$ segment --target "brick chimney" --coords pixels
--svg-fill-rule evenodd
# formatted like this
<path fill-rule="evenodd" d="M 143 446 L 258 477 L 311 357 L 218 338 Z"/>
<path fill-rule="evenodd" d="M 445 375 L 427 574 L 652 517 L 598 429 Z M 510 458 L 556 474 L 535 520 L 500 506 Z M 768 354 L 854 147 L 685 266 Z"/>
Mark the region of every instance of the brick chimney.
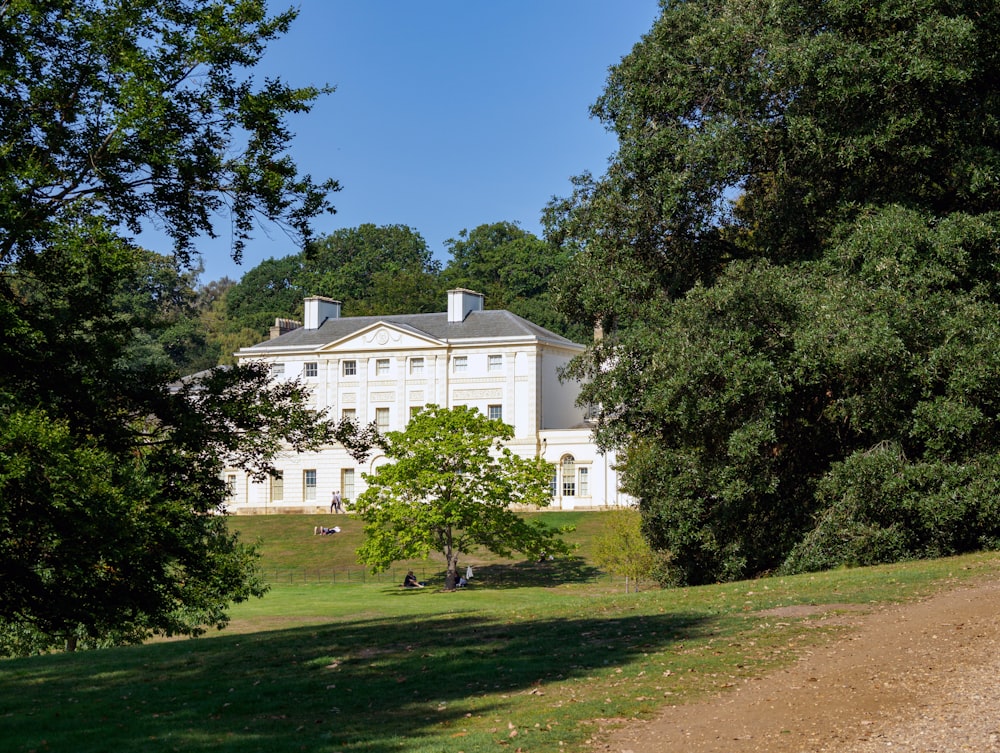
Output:
<path fill-rule="evenodd" d="M 270 329 L 270 339 L 274 339 L 301 327 L 302 323 L 296 320 L 284 318 L 276 318 L 275 323 Z"/>

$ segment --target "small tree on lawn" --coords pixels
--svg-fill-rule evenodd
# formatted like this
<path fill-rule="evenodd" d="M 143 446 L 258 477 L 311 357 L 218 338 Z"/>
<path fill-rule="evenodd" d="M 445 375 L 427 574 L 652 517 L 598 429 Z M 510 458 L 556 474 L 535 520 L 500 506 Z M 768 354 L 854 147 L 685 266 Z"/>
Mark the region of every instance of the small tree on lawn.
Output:
<path fill-rule="evenodd" d="M 453 589 L 457 580 L 459 556 L 481 547 L 503 557 L 519 551 L 534 559 L 544 554 L 568 554 L 569 546 L 559 538 L 560 532 L 538 521 L 528 521 L 511 510 L 513 504 L 548 506 L 551 465 L 539 458 L 526 459 L 515 455 L 502 444 L 513 436 L 513 429 L 499 420 L 490 420 L 475 409 L 461 406 L 449 409 L 431 405 L 413 417 L 404 432 L 387 432 L 384 443 L 385 455 L 393 461 L 364 476 L 369 486 L 353 507 L 365 523 L 365 542 L 358 550 L 359 561 L 371 567 L 374 573 L 384 571 L 395 561 L 428 556 L 433 550 L 442 553 L 447 563 L 445 589 Z"/>
<path fill-rule="evenodd" d="M 638 510 L 627 508 L 618 508 L 605 513 L 605 529 L 595 542 L 595 560 L 598 565 L 614 574 L 624 576 L 626 593 L 628 593 L 630 578 L 633 584 L 634 590 L 638 591 L 638 579 L 651 576 L 657 563 L 657 556 L 642 534 L 642 519 Z"/>

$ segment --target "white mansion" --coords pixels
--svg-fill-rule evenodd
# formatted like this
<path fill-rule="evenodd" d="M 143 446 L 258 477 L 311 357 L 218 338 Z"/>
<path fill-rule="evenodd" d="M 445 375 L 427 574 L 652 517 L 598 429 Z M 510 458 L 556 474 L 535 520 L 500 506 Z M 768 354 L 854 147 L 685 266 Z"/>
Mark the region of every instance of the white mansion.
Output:
<path fill-rule="evenodd" d="M 236 358 L 267 362 L 275 379 L 298 377 L 312 386 L 316 409 L 325 409 L 334 417 L 354 417 L 361 425 L 374 422 L 381 431 L 403 430 L 411 414 L 428 404 L 474 407 L 513 426 L 515 437 L 508 445 L 517 455 L 542 457 L 554 465 L 551 509 L 587 509 L 631 503 L 619 490 L 613 457 L 599 453 L 582 410 L 575 405 L 580 385 L 560 382 L 557 371 L 585 348 L 505 310 L 484 310 L 482 294 L 460 289 L 449 291 L 447 313 L 352 317 L 340 317 L 341 302 L 317 296 L 305 299 L 304 322 L 277 319 L 269 340 L 237 351 Z M 387 460 L 377 453 L 361 466 L 338 444 L 318 452 L 285 454 L 276 460 L 281 476 L 258 484 L 236 469 L 225 472 L 232 494 L 229 508 L 233 513 L 326 512 L 335 489 L 349 502 L 365 489 L 363 475 Z"/>

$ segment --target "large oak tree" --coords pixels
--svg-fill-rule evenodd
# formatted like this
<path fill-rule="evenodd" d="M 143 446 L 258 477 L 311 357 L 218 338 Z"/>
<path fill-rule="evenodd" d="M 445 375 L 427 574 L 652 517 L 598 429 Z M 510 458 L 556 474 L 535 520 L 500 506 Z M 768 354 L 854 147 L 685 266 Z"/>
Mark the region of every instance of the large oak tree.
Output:
<path fill-rule="evenodd" d="M 570 370 L 590 382 L 581 399 L 601 407 L 600 441 L 620 449 L 627 489 L 640 499 L 646 534 L 671 556 L 673 582 L 690 583 L 739 578 L 772 571 L 951 553 L 1000 542 L 997 499 L 1000 363 L 995 346 L 1000 318 L 1000 176 L 1000 7 L 970 0 L 828 0 L 671 0 L 651 30 L 613 70 L 594 112 L 618 135 L 620 145 L 605 176 L 579 176 L 573 196 L 550 203 L 547 216 L 549 237 L 574 253 L 574 268 L 561 286 L 560 303 L 576 319 L 601 325 L 605 334 Z"/>
<path fill-rule="evenodd" d="M 233 255 L 238 258 L 258 218 L 279 223 L 301 244 L 310 243 L 310 219 L 329 208 L 327 194 L 337 186 L 301 176 L 287 155 L 289 115 L 306 112 L 321 89 L 291 87 L 278 80 L 255 81 L 252 73 L 268 42 L 289 28 L 294 12 L 268 17 L 263 0 L 10 0 L 0 4 L 0 625 L 10 651 L 59 643 L 137 640 L 153 632 L 194 632 L 225 621 L 227 604 L 263 591 L 254 566 L 254 549 L 228 533 L 223 513 L 228 491 L 220 477 L 224 461 L 264 475 L 278 446 L 314 447 L 330 439 L 332 429 L 308 410 L 305 392 L 295 383 L 271 384 L 261 366 L 225 369 L 171 390 L 177 371 L 145 335 L 169 321 L 171 288 L 160 283 L 150 256 L 136 247 L 131 237 L 153 222 L 172 240 L 172 275 L 193 261 L 198 235 L 211 234 L 220 219 L 233 229 Z"/>

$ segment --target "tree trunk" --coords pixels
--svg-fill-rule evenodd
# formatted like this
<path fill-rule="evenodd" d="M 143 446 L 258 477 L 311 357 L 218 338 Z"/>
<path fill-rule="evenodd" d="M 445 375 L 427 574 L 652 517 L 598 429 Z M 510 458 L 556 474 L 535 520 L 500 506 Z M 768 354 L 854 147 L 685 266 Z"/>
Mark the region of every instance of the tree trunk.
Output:
<path fill-rule="evenodd" d="M 458 558 L 459 554 L 453 546 L 453 533 L 450 525 L 443 533 L 442 539 L 443 547 L 443 554 L 445 555 L 447 566 L 445 584 L 445 590 L 450 591 L 455 589 L 457 581 Z"/>

